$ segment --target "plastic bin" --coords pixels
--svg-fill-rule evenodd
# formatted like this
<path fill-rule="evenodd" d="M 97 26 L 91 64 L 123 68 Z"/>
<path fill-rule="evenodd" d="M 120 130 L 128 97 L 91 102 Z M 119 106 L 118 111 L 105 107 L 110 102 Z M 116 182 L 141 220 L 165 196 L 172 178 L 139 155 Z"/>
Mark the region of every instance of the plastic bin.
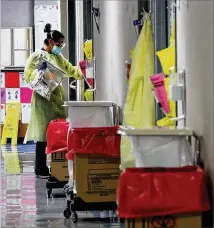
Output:
<path fill-rule="evenodd" d="M 112 102 L 98 101 L 86 101 L 88 102 L 80 101 L 69 101 L 64 103 L 65 106 L 68 107 L 69 127 L 69 128 L 73 128 L 94 127 L 102 127 L 109 126 L 118 125 L 118 118 L 119 118 L 117 113 L 119 112 L 118 108 L 116 104 Z M 111 110 L 112 107 L 112 112 Z"/>
<path fill-rule="evenodd" d="M 118 133 L 125 136 L 128 136 L 131 142 L 132 146 L 131 152 L 135 160 L 135 167 L 179 167 L 196 164 L 195 162 L 197 155 L 196 151 L 194 151 L 186 137 L 191 137 L 194 135 L 192 130 L 188 129 L 173 129 L 165 128 L 143 129 L 135 129 L 120 127 Z M 122 164 L 125 159 L 121 153 Z"/>

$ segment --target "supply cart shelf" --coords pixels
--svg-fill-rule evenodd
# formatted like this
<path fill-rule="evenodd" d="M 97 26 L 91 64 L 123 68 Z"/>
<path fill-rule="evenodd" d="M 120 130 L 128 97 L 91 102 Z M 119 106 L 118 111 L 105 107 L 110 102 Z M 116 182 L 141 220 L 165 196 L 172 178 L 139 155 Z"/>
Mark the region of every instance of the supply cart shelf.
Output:
<path fill-rule="evenodd" d="M 83 101 L 66 101 L 65 103 L 64 101 L 64 106 L 77 107 L 109 107 L 113 106 L 117 107 L 117 106 L 114 102 L 108 101 L 85 101 L 87 102 Z"/>
<path fill-rule="evenodd" d="M 152 128 L 138 129 L 121 126 L 120 127 L 118 131 L 119 134 L 129 136 L 166 136 L 193 136 L 194 134 L 194 133 L 191 129 L 185 128 Z"/>

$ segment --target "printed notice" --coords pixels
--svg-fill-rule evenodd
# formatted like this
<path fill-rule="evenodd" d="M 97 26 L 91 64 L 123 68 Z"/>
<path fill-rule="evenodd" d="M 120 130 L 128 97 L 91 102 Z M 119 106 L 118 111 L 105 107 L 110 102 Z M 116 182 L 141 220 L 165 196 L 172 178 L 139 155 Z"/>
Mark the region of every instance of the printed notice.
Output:
<path fill-rule="evenodd" d="M 116 193 L 116 188 L 119 178 L 119 173 L 102 173 L 98 174 L 89 174 L 88 177 L 88 189 L 87 194 L 98 194 L 101 196 L 108 196 Z"/>

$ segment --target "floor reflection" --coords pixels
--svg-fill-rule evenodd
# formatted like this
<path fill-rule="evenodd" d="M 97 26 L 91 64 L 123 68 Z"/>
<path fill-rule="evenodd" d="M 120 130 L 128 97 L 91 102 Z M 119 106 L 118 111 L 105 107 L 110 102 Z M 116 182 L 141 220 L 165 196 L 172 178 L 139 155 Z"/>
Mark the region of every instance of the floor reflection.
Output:
<path fill-rule="evenodd" d="M 78 212 L 79 220 L 78 224 L 72 224 L 71 219 L 65 219 L 63 215 L 64 210 L 66 205 L 66 199 L 64 198 L 55 197 L 52 199 L 47 199 L 46 194 L 46 187 L 45 189 L 46 181 L 44 180 L 40 180 L 36 179 L 33 173 L 33 162 L 25 161 L 27 162 L 21 161 L 21 174 L 7 174 L 5 169 L 3 160 L 2 159 L 1 174 L 1 198 L 0 196 L 1 204 L 1 228 L 11 228 L 20 227 L 24 228 L 37 227 L 58 228 L 73 227 L 82 228 L 86 226 L 89 228 L 110 228 L 123 227 L 118 223 L 107 223 L 93 222 L 85 221 L 85 218 L 89 218 L 93 215 L 89 212 Z"/>

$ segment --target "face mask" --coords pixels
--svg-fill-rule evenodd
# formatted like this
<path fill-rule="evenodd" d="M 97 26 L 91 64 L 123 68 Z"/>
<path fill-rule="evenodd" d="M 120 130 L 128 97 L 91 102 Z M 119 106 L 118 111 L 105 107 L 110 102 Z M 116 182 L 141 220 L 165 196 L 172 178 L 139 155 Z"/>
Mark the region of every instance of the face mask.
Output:
<path fill-rule="evenodd" d="M 54 46 L 52 50 L 52 53 L 56 55 L 59 55 L 62 51 L 62 47 Z"/>
<path fill-rule="evenodd" d="M 66 44 L 67 43 L 62 44 L 64 45 L 58 46 L 55 45 L 52 50 L 52 53 L 56 55 L 59 55 L 62 51 Z"/>

